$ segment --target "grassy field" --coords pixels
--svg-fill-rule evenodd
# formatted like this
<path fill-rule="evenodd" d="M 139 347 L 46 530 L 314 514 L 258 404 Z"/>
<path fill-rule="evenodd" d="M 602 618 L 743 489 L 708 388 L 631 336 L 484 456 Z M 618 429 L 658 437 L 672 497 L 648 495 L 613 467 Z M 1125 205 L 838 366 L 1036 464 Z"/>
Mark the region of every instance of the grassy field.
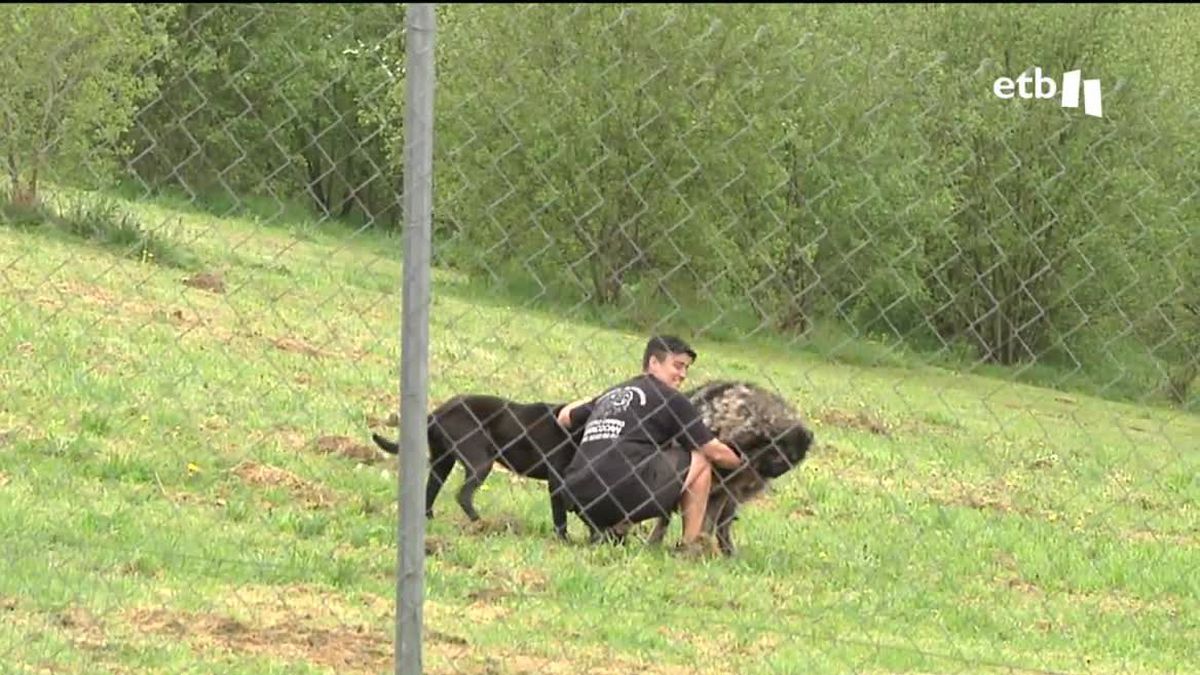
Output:
<path fill-rule="evenodd" d="M 371 428 L 396 436 L 387 418 L 398 406 L 400 242 L 304 226 L 261 228 L 249 219 L 222 218 L 161 203 L 129 205 L 140 222 L 162 230 L 162 243 L 128 257 L 32 219 L 0 229 L 0 664 L 14 673 L 391 673 L 397 511 L 396 464 L 369 449 Z M 928 367 L 835 363 L 786 346 L 724 344 L 698 338 L 701 355 L 688 384 L 724 377 L 749 378 L 777 388 L 801 408 L 818 436 L 811 460 L 781 480 L 767 498 L 746 508 L 734 534 L 741 551 L 732 559 L 690 560 L 643 546 L 589 547 L 576 520 L 571 545 L 554 541 L 543 485 L 496 472 L 476 500 L 487 523 L 471 528 L 451 498 L 462 477 L 457 470 L 429 525 L 425 661 L 427 673 L 1197 672 L 1195 649 L 1200 640 L 1200 418 L 1165 409 L 1133 406 Z M 438 271 L 432 308 L 430 404 L 467 389 L 527 399 L 568 400 L 635 373 L 645 336 L 528 308 Z"/>

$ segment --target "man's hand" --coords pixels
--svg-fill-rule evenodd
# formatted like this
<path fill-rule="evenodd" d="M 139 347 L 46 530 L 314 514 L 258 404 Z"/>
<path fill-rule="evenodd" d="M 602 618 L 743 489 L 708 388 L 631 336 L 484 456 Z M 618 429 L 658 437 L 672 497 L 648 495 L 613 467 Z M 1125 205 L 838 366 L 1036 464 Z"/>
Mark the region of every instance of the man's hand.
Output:
<path fill-rule="evenodd" d="M 561 409 L 557 417 L 557 421 L 563 428 L 568 429 L 571 427 L 571 413 L 577 408 L 587 403 L 590 399 L 581 399 L 568 404 Z"/>
<path fill-rule="evenodd" d="M 721 468 L 728 469 L 735 469 L 741 467 L 747 460 L 723 442 L 715 438 L 700 448 L 703 455 L 715 465 Z"/>
<path fill-rule="evenodd" d="M 560 426 L 564 428 L 570 428 L 570 412 L 576 407 L 575 404 L 568 404 L 562 408 L 558 414 L 557 421 Z"/>

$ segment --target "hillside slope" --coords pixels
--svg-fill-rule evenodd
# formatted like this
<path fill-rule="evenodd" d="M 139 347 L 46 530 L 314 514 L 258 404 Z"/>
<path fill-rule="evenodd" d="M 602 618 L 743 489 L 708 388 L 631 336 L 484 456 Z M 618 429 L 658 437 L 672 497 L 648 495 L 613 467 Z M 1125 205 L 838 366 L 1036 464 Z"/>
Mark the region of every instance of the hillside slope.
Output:
<path fill-rule="evenodd" d="M 128 257 L 45 226 L 0 227 L 0 540 L 0 658 L 23 672 L 382 672 L 390 669 L 396 535 L 396 465 L 370 448 L 369 429 L 396 436 L 386 419 L 398 407 L 400 245 L 396 240 L 306 227 L 260 229 L 250 222 L 140 203 L 126 206 L 165 237 L 159 252 L 181 266 Z M 780 481 L 772 495 L 746 509 L 734 532 L 741 551 L 733 560 L 690 561 L 637 545 L 615 549 L 554 542 L 543 485 L 496 472 L 477 498 L 486 525 L 470 528 L 451 497 L 462 476 L 456 471 L 429 527 L 426 667 L 431 672 L 681 672 L 703 663 L 704 672 L 986 671 L 1161 672 L 1179 669 L 1199 637 L 1200 418 L 940 370 L 832 364 L 784 346 L 720 344 L 700 339 L 690 384 L 726 377 L 757 379 L 793 399 L 813 425 L 819 443 L 809 462 Z M 635 373 L 645 337 L 490 298 L 451 273 L 436 273 L 432 311 L 430 404 L 465 390 L 529 399 L 570 400 Z"/>

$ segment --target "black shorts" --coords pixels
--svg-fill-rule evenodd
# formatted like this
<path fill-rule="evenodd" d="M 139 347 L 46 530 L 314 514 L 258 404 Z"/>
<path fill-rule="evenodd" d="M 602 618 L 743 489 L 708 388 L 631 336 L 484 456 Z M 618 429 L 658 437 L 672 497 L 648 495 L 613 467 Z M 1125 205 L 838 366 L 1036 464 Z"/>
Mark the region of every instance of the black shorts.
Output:
<path fill-rule="evenodd" d="M 596 529 L 604 529 L 625 521 L 635 523 L 658 517 L 668 517 L 678 508 L 691 462 L 691 453 L 676 446 L 648 452 L 640 447 L 615 446 L 605 457 L 566 476 L 564 486 L 568 499 L 577 514 Z"/>

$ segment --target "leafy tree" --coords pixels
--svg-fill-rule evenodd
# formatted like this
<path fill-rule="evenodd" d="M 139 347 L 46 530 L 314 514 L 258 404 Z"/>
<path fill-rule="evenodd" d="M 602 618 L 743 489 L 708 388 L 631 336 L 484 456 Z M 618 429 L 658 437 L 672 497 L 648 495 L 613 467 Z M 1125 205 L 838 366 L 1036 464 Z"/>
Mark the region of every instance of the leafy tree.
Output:
<path fill-rule="evenodd" d="M 29 205 L 38 201 L 41 183 L 48 175 L 63 181 L 99 181 L 110 175 L 116 161 L 123 153 L 120 137 L 132 124 L 139 105 L 156 92 L 156 80 L 138 67 L 164 45 L 163 22 L 170 13 L 160 8 L 150 12 L 140 12 L 131 4 L 88 5 L 8 4 L 0 7 L 0 24 L 8 27 L 0 37 L 0 72 L 4 72 L 4 85 L 0 89 L 0 114 L 3 131 L 3 160 L 6 166 L 11 200 Z"/>
<path fill-rule="evenodd" d="M 163 96 L 141 111 L 133 141 L 138 149 L 132 169 L 150 187 L 178 184 L 193 194 L 237 200 L 250 195 L 269 196 L 280 202 L 299 200 L 323 218 L 359 217 L 389 223 L 397 217 L 396 190 L 400 183 L 389 178 L 378 109 L 380 100 L 390 91 L 399 66 L 387 60 L 387 48 L 403 34 L 402 7 L 389 5 L 232 5 L 195 3 L 181 6 L 169 27 L 172 50 L 152 65 L 164 85 Z"/>

